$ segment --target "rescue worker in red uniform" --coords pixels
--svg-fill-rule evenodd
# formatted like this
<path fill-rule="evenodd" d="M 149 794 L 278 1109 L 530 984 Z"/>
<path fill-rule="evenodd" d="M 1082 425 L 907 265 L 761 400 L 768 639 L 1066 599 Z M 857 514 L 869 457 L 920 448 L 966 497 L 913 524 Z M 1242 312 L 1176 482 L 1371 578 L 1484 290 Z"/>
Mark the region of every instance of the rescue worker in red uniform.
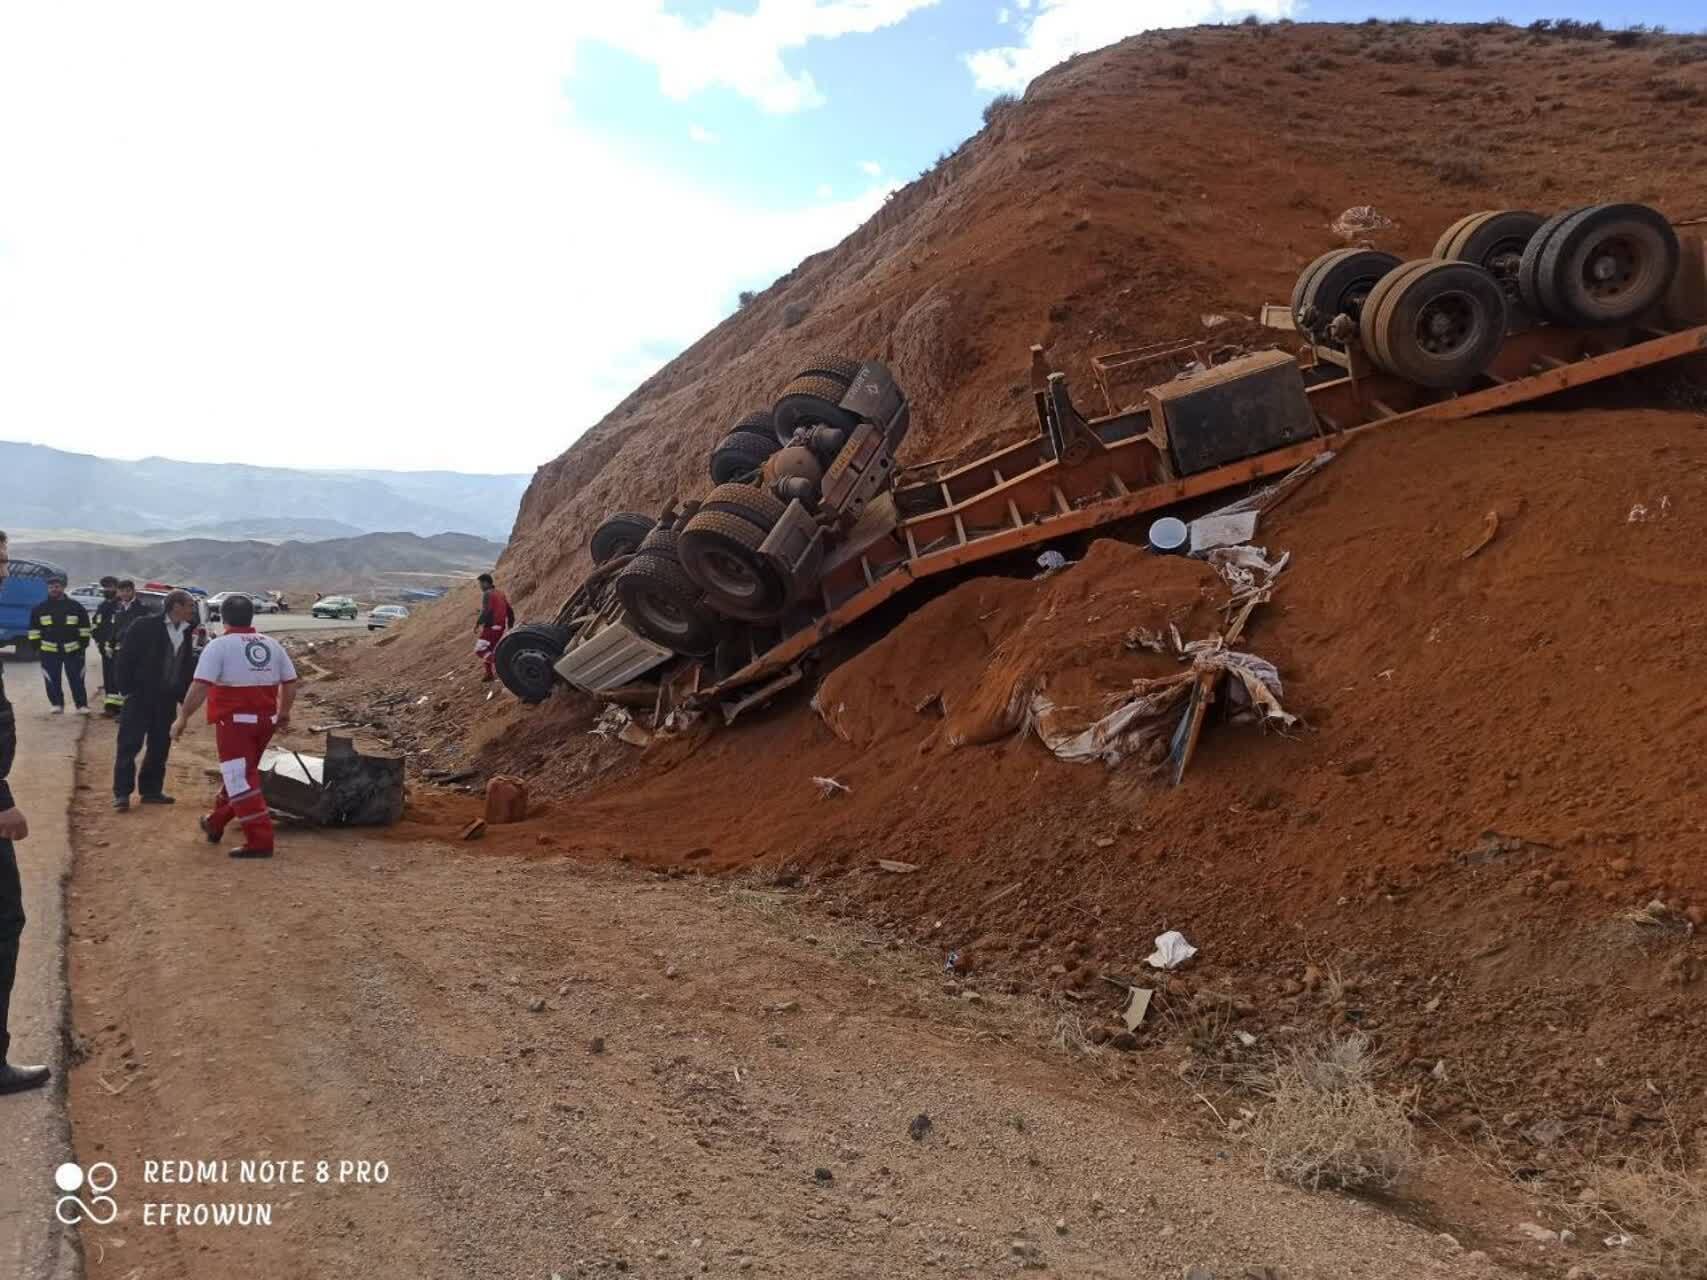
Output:
<path fill-rule="evenodd" d="M 234 818 L 244 831 L 244 845 L 229 851 L 233 858 L 269 858 L 274 854 L 274 828 L 260 787 L 259 766 L 261 755 L 275 732 L 287 728 L 298 676 L 288 653 L 276 640 L 253 629 L 253 603 L 247 596 L 233 595 L 221 604 L 225 633 L 207 644 L 197 664 L 193 682 L 171 732 L 175 740 L 182 737 L 192 715 L 206 701 L 208 721 L 214 725 L 222 780 L 213 811 L 199 821 L 208 842 L 218 844 Z"/>
<path fill-rule="evenodd" d="M 496 679 L 495 655 L 498 642 L 514 624 L 514 612 L 504 592 L 496 587 L 491 574 L 481 574 L 477 579 L 482 589 L 482 606 L 477 622 L 477 638 L 475 650 L 484 667 L 483 682 Z"/>

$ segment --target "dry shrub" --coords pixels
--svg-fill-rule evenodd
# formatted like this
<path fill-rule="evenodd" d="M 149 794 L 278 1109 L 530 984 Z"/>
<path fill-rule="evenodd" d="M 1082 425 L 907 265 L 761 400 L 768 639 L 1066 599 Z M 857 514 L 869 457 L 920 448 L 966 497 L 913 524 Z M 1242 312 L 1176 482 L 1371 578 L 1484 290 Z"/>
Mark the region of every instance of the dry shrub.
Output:
<path fill-rule="evenodd" d="M 1633 1166 L 1604 1174 L 1597 1189 L 1605 1201 L 1604 1208 L 1631 1240 L 1615 1253 L 1613 1274 L 1650 1280 L 1683 1280 L 1707 1274 L 1707 1172 L 1685 1172 L 1659 1161 L 1645 1166 Z"/>
<path fill-rule="evenodd" d="M 1397 1191 L 1415 1168 L 1419 1157 L 1405 1101 L 1382 1093 L 1376 1086 L 1377 1072 L 1367 1037 L 1355 1034 L 1344 1038 L 1329 1039 L 1279 1060 L 1262 1090 L 1271 1100 L 1255 1121 L 1254 1136 L 1267 1176 L 1314 1190 L 1326 1188 L 1373 1192 Z"/>
<path fill-rule="evenodd" d="M 1480 159 L 1471 154 L 1436 157 L 1431 167 L 1434 176 L 1441 182 L 1452 185 L 1476 185 L 1487 181 L 1486 171 Z"/>

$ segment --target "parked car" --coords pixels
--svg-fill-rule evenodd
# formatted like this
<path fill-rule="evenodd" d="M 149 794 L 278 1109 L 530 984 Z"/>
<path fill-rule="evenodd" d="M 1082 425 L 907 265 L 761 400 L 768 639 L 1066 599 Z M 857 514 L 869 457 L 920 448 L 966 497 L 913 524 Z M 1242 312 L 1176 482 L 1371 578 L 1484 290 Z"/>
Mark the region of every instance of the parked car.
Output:
<path fill-rule="evenodd" d="M 70 597 L 83 605 L 92 618 L 105 599 L 102 589 L 98 583 L 92 583 L 68 589 L 67 593 Z"/>
<path fill-rule="evenodd" d="M 318 618 L 356 620 L 359 611 L 355 599 L 345 596 L 327 596 L 315 601 L 311 608 L 311 617 Z"/>
<path fill-rule="evenodd" d="M 281 611 L 281 601 L 275 594 L 267 592 L 248 592 L 253 602 L 256 613 L 276 614 Z"/>
<path fill-rule="evenodd" d="M 53 564 L 13 558 L 0 577 L 0 645 L 15 643 L 21 656 L 31 649 L 26 640 L 31 612 L 36 604 L 47 597 L 47 578 L 52 575 L 64 576 L 64 571 Z"/>
<path fill-rule="evenodd" d="M 374 608 L 370 611 L 367 624 L 370 631 L 383 628 L 406 619 L 409 615 L 408 609 L 402 606 L 388 605 Z"/>

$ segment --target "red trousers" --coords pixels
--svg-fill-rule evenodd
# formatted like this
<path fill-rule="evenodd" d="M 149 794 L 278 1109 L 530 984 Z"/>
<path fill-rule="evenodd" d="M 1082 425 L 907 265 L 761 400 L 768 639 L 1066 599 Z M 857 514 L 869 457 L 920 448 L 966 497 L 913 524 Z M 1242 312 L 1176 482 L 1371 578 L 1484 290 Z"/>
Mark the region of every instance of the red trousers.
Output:
<path fill-rule="evenodd" d="M 495 679 L 495 654 L 497 644 L 506 632 L 507 628 L 500 626 L 488 626 L 480 630 L 477 640 L 476 651 L 484 666 L 486 679 Z"/>
<path fill-rule="evenodd" d="M 274 732 L 273 716 L 263 714 L 227 718 L 216 722 L 215 729 L 222 779 L 222 785 L 207 821 L 210 833 L 217 837 L 221 835 L 234 817 L 243 829 L 245 849 L 272 851 L 274 843 L 274 828 L 260 788 L 259 761 Z"/>

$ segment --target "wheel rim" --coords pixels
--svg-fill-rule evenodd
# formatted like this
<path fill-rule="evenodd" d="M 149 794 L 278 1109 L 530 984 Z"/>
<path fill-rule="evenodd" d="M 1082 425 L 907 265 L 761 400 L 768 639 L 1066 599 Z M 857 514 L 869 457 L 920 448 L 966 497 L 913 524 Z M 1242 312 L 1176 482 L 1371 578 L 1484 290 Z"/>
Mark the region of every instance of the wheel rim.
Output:
<path fill-rule="evenodd" d="M 754 567 L 721 548 L 712 547 L 706 549 L 699 559 L 698 566 L 707 586 L 723 597 L 743 603 L 757 599 L 763 594 L 764 585 Z"/>
<path fill-rule="evenodd" d="M 1644 257 L 1639 246 L 1628 236 L 1615 234 L 1593 244 L 1582 260 L 1581 281 L 1583 290 L 1595 303 L 1605 304 L 1619 301 L 1645 282 Z"/>
<path fill-rule="evenodd" d="M 636 603 L 650 625 L 662 632 L 673 637 L 686 637 L 692 632 L 692 621 L 686 610 L 670 597 L 651 591 L 642 593 Z"/>
<path fill-rule="evenodd" d="M 1413 335 L 1417 349 L 1435 360 L 1452 360 L 1474 345 L 1481 332 L 1482 310 L 1468 293 L 1451 291 L 1430 299 L 1417 313 Z"/>
<path fill-rule="evenodd" d="M 1514 300 L 1519 296 L 1518 283 L 1518 271 L 1528 239 L 1514 237 L 1499 241 L 1483 258 L 1481 265 L 1498 280 L 1503 291 Z"/>
<path fill-rule="evenodd" d="M 510 673 L 513 681 L 530 692 L 549 690 L 554 678 L 551 656 L 541 650 L 527 649 L 513 655 L 509 664 Z"/>

